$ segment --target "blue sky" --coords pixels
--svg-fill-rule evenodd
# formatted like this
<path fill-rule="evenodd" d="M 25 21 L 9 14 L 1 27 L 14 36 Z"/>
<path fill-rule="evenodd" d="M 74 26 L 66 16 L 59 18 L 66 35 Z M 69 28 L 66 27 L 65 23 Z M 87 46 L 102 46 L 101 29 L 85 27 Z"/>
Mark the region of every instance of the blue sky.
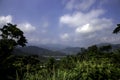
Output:
<path fill-rule="evenodd" d="M 60 44 L 72 46 L 87 46 L 100 43 L 119 43 L 120 39 L 120 35 L 118 34 L 119 35 L 112 34 L 112 30 L 116 27 L 116 24 L 120 23 L 120 16 L 119 18 L 120 12 L 120 4 L 119 6 L 120 0 L 0 0 L 0 26 L 10 22 L 10 23 L 17 24 L 20 29 L 23 30 L 28 41 L 28 43 L 37 44 Z"/>

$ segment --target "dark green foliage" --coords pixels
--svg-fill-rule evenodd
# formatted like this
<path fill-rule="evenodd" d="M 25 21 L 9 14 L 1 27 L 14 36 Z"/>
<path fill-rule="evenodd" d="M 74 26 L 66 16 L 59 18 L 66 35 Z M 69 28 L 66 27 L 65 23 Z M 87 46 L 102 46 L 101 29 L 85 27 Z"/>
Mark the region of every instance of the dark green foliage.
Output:
<path fill-rule="evenodd" d="M 3 26 L 3 28 L 0 28 L 0 33 L 1 31 L 0 37 L 1 35 L 0 44 L 0 52 L 3 53 L 7 53 L 5 54 L 10 53 L 11 53 L 16 46 L 18 46 L 18 45 L 23 47 L 23 45 L 24 47 L 27 42 L 25 37 L 24 36 L 22 31 L 16 27 L 18 25 L 14 25 L 9 23 L 8 24 Z"/>
<path fill-rule="evenodd" d="M 61 58 L 60 64 L 60 68 L 64 70 L 70 70 L 74 68 L 75 66 L 74 60 L 75 61 L 76 60 L 76 56 L 68 56 L 66 57 L 62 59 Z"/>
<path fill-rule="evenodd" d="M 8 24 L 3 26 L 3 28 L 0 28 L 0 33 L 1 31 L 0 38 L 1 36 L 0 41 L 0 50 L 1 54 L 0 52 L 0 58 L 2 62 L 2 57 L 4 59 L 10 55 L 13 50 L 16 46 L 23 46 L 21 47 L 25 46 L 25 45 L 27 42 L 25 37 L 24 36 L 22 31 L 16 27 L 17 26 L 9 23 Z"/>
<path fill-rule="evenodd" d="M 110 51 L 112 49 L 111 45 L 106 45 L 108 46 L 104 46 L 100 47 L 100 51 Z"/>
<path fill-rule="evenodd" d="M 40 64 L 40 61 L 37 56 L 32 55 L 30 56 L 14 56 L 16 57 L 12 58 L 13 62 L 12 60 L 13 63 L 11 65 L 15 67 L 15 71 L 16 70 L 18 74 L 20 79 L 22 80 L 24 73 L 29 72 L 33 72 L 37 70 L 38 68 L 39 67 L 35 65 Z"/>
<path fill-rule="evenodd" d="M 117 26 L 113 31 L 113 33 L 117 34 L 118 32 L 119 34 L 120 28 L 120 24 L 117 24 Z"/>
<path fill-rule="evenodd" d="M 98 49 L 99 48 L 95 45 L 88 47 L 88 52 L 90 52 L 97 53 Z"/>
<path fill-rule="evenodd" d="M 3 26 L 3 28 L 0 28 L 0 79 L 5 80 L 10 79 L 14 80 L 11 78 L 14 77 L 16 72 L 15 68 L 12 65 L 13 62 L 11 61 L 10 63 L 9 58 L 10 60 L 12 55 L 11 53 L 14 49 L 16 46 L 20 46 L 24 47 L 26 45 L 27 41 L 25 37 L 24 36 L 22 31 L 16 27 L 18 25 L 14 25 L 10 23 L 7 23 L 9 24 Z"/>

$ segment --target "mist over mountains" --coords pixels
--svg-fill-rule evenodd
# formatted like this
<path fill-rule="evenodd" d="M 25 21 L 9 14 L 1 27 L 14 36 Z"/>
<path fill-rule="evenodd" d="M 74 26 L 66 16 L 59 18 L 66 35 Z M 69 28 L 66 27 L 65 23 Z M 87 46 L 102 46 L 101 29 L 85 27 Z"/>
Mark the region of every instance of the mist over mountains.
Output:
<path fill-rule="evenodd" d="M 15 49 L 14 52 L 15 53 L 19 55 L 31 55 L 46 56 L 62 56 L 71 55 L 75 55 L 80 52 L 81 52 L 81 48 L 83 47 L 73 47 L 69 46 L 71 47 L 68 46 L 56 44 L 52 45 L 47 44 L 49 45 L 43 45 L 33 46 L 29 46 L 31 45 L 22 48 L 20 47 Z M 114 50 L 119 49 L 120 48 L 120 44 L 115 44 L 105 43 L 101 43 L 96 45 L 99 47 L 109 45 L 111 45 L 113 51 Z M 87 48 L 86 46 L 85 48 Z"/>
<path fill-rule="evenodd" d="M 27 46 L 22 48 L 20 47 L 15 49 L 14 52 L 15 54 L 22 55 L 32 55 L 45 56 L 65 56 L 65 54 L 60 52 L 48 50 L 48 49 L 43 48 L 35 46 Z"/>

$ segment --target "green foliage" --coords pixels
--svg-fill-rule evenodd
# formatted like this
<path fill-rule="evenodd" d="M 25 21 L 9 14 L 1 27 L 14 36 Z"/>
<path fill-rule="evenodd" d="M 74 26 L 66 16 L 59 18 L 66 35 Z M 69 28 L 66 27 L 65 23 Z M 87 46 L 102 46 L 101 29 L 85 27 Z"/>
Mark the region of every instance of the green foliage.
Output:
<path fill-rule="evenodd" d="M 106 45 L 108 46 L 104 46 L 100 47 L 100 51 L 110 51 L 112 49 L 111 45 Z"/>
<path fill-rule="evenodd" d="M 53 74 L 51 75 L 50 71 L 49 73 L 46 69 L 43 69 L 38 71 L 37 70 L 35 74 L 27 73 L 25 74 L 27 75 L 25 75 L 23 80 L 116 80 L 120 79 L 120 68 L 116 67 L 115 65 L 111 63 L 109 59 L 105 58 L 100 58 L 102 59 L 97 60 L 99 59 L 92 59 L 88 61 L 84 61 L 80 62 L 79 60 L 76 62 L 74 62 L 75 64 L 74 63 L 75 67 L 71 69 L 68 69 L 70 70 L 64 69 L 64 70 L 60 68 L 56 70 L 54 69 L 52 70 Z"/>
<path fill-rule="evenodd" d="M 0 51 L 4 53 L 8 53 L 9 52 L 10 53 L 14 48 L 15 47 L 18 45 L 23 46 L 21 47 L 25 46 L 25 45 L 27 42 L 25 37 L 24 36 L 22 31 L 16 27 L 18 25 L 14 25 L 9 23 L 8 24 L 3 26 L 3 28 L 0 28 L 1 33 L 0 36 L 1 36 L 0 43 Z"/>
<path fill-rule="evenodd" d="M 113 31 L 114 35 L 115 34 L 119 33 L 120 29 L 120 24 L 117 24 L 117 26 Z"/>
<path fill-rule="evenodd" d="M 50 65 L 48 66 L 43 66 L 45 67 L 40 69 L 42 70 L 35 71 L 35 73 L 34 74 L 30 73 L 26 73 L 24 76 L 23 80 L 119 80 L 120 78 L 120 57 L 120 52 L 119 50 L 113 51 L 115 52 L 110 52 L 111 46 L 104 46 L 99 48 L 95 45 L 88 48 L 89 49 L 84 49 L 82 54 L 82 51 L 80 54 L 72 56 L 68 56 L 64 58 L 57 62 L 52 58 L 46 63 Z M 51 70 L 47 70 L 51 67 L 53 68 Z M 56 65 L 60 67 L 55 67 Z"/>
<path fill-rule="evenodd" d="M 15 70 L 13 65 L 12 67 L 12 63 L 14 63 L 9 59 L 14 58 L 9 56 L 12 56 L 11 52 L 13 51 L 16 46 L 22 46 L 22 47 L 26 45 L 27 41 L 25 37 L 24 36 L 23 32 L 15 26 L 17 26 L 18 25 L 14 25 L 10 23 L 7 23 L 9 24 L 3 26 L 3 28 L 0 28 L 0 79 L 7 80 L 7 79 L 11 79 L 13 80 L 12 77 L 14 77 L 15 72 L 16 74 L 16 70 Z M 11 75 L 13 76 L 10 76 Z"/>
<path fill-rule="evenodd" d="M 75 70 L 77 73 L 77 75 L 73 78 L 76 79 L 74 78 L 85 80 L 110 80 L 108 79 L 115 80 L 120 78 L 120 77 L 116 75 L 116 74 L 120 73 L 120 68 L 116 68 L 113 63 L 112 65 L 109 60 L 109 59 L 104 58 L 102 59 L 103 58 L 99 59 L 101 60 L 93 59 L 89 61 L 84 61 L 80 63 L 78 61 L 77 66 L 75 69 Z"/>
<path fill-rule="evenodd" d="M 99 48 L 95 45 L 88 47 L 88 52 L 90 52 L 97 53 L 98 49 Z"/>
<path fill-rule="evenodd" d="M 1 51 L 0 56 L 0 62 L 4 61 L 2 60 L 5 59 L 9 56 L 12 54 L 11 53 L 16 46 L 23 46 L 21 47 L 25 46 L 25 45 L 27 42 L 25 37 L 24 36 L 22 31 L 16 27 L 17 26 L 9 23 L 8 24 L 3 26 L 3 28 L 0 28 L 0 33 L 1 31 L 0 38 L 1 36 L 0 41 L 0 53 Z"/>

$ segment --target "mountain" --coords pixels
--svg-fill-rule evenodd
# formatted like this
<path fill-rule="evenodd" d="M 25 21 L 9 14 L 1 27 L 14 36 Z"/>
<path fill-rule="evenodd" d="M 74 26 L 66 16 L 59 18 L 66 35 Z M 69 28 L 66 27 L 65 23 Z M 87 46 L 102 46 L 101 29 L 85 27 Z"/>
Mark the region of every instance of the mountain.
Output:
<path fill-rule="evenodd" d="M 49 50 L 56 51 L 67 54 L 68 55 L 76 54 L 81 51 L 79 50 L 82 48 L 78 47 L 72 47 L 64 45 L 58 44 L 48 44 L 44 45 L 40 45 L 38 46 Z"/>
<path fill-rule="evenodd" d="M 120 49 L 120 44 L 111 44 L 113 50 Z"/>
<path fill-rule="evenodd" d="M 70 47 L 62 45 L 56 44 L 52 45 L 54 44 L 51 45 L 51 44 L 47 45 L 39 45 L 39 47 L 35 46 L 29 46 L 21 48 L 21 47 L 15 49 L 14 52 L 15 53 L 18 55 L 32 55 L 47 56 L 61 56 L 70 55 L 74 55 L 80 52 L 81 51 L 81 47 Z M 99 44 L 95 44 L 99 47 L 109 45 L 111 45 L 113 50 L 120 49 L 120 44 L 115 44 L 105 43 L 101 43 Z"/>
<path fill-rule="evenodd" d="M 110 43 L 99 43 L 101 44 L 97 44 L 98 47 L 106 46 L 109 45 L 113 45 Z"/>
<path fill-rule="evenodd" d="M 39 44 L 41 45 L 36 45 L 42 48 L 49 49 L 47 50 L 57 51 L 67 48 L 69 46 L 58 44 Z"/>
<path fill-rule="evenodd" d="M 59 51 L 59 52 L 66 53 L 68 55 L 74 55 L 81 51 L 81 48 L 79 47 L 67 47 L 67 48 L 60 50 Z"/>
<path fill-rule="evenodd" d="M 110 45 L 111 45 L 112 49 L 113 50 L 120 49 L 120 44 L 116 44 L 106 43 L 101 43 L 96 45 L 99 47 L 105 46 Z"/>
<path fill-rule="evenodd" d="M 24 47 L 22 48 L 20 47 L 14 50 L 14 54 L 21 55 L 32 55 L 45 56 L 65 56 L 65 54 L 60 52 L 53 51 L 46 49 L 35 46 L 26 46 L 28 47 Z"/>

